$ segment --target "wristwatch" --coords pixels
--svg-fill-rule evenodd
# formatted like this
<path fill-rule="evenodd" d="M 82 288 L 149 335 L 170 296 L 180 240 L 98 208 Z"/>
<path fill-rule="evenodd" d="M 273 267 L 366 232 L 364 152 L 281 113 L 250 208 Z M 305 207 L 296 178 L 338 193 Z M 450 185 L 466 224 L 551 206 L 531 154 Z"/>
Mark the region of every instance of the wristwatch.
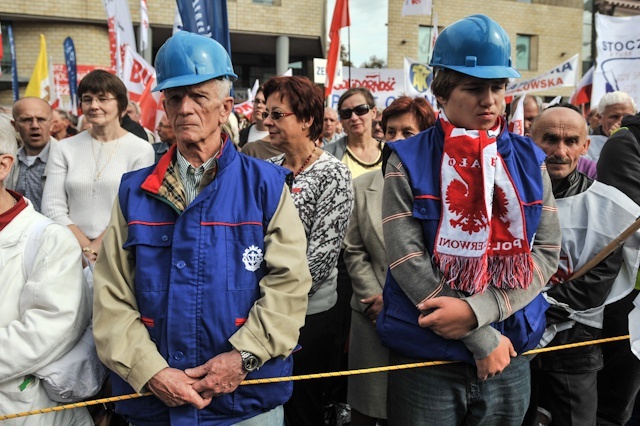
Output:
<path fill-rule="evenodd" d="M 258 369 L 259 364 L 259 360 L 256 356 L 249 352 L 245 351 L 239 351 L 242 359 L 243 368 L 246 372 L 250 373 Z"/>

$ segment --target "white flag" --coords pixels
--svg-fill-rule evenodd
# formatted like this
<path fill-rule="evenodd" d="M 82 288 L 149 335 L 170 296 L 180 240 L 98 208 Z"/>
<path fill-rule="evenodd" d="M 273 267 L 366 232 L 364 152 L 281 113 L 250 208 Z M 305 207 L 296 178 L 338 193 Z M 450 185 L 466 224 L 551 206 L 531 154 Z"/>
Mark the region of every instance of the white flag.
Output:
<path fill-rule="evenodd" d="M 438 17 L 437 13 L 434 13 L 432 19 L 431 43 L 431 53 L 433 53 L 433 49 L 434 49 L 437 38 L 439 34 L 438 25 Z"/>
<path fill-rule="evenodd" d="M 515 103 L 514 111 L 513 111 L 509 125 L 509 132 L 523 136 L 524 136 L 524 100 L 526 96 L 526 92 L 525 91 Z"/>
<path fill-rule="evenodd" d="M 559 95 L 550 101 L 547 107 L 547 108 L 560 103 L 562 99 L 562 97 L 563 96 Z"/>
<path fill-rule="evenodd" d="M 432 7 L 432 0 L 404 0 L 402 11 L 402 16 L 413 15 L 430 15 Z"/>
<path fill-rule="evenodd" d="M 140 0 L 140 42 L 139 51 L 141 52 L 147 49 L 148 43 L 148 38 L 149 22 L 147 4 L 146 0 Z"/>
<path fill-rule="evenodd" d="M 125 46 L 128 45 L 135 49 L 136 45 L 132 22 L 127 1 L 125 0 L 103 0 L 103 4 L 107 15 L 110 43 L 111 63 L 118 76 L 122 76 L 122 57 L 124 54 Z"/>
<path fill-rule="evenodd" d="M 253 100 L 255 97 L 259 88 L 259 81 L 260 80 L 256 79 L 252 88 L 252 89 L 249 90 L 249 101 L 253 101 Z"/>

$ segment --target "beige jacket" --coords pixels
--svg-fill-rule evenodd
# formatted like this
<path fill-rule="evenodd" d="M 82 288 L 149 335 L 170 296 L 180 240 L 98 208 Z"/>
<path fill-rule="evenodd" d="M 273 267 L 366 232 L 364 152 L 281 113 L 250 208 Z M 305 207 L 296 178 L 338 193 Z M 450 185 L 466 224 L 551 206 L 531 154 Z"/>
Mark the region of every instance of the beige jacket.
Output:
<path fill-rule="evenodd" d="M 367 306 L 359 302 L 361 299 L 381 294 L 386 278 L 387 265 L 382 228 L 382 193 L 384 185 L 384 178 L 380 169 L 361 176 L 353 181 L 355 202 L 344 243 L 345 247 L 344 259 L 353 287 L 353 296 L 351 300 L 351 308 L 362 313 Z"/>

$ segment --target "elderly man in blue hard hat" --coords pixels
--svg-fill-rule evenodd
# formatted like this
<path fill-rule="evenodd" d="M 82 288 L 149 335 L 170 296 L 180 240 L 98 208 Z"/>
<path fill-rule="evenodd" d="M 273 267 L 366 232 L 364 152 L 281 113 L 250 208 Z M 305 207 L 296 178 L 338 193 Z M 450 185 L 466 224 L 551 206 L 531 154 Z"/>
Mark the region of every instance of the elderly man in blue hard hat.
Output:
<path fill-rule="evenodd" d="M 445 28 L 436 41 L 430 65 L 437 69 L 431 88 L 442 109 L 435 126 L 413 137 L 390 145 L 392 153 L 387 164 L 383 197 L 383 228 L 389 268 L 383 295 L 385 305 L 376 323 L 383 342 L 390 350 L 390 364 L 437 360 L 457 361 L 457 363 L 389 372 L 388 384 L 388 425 L 521 425 L 530 398 L 528 359 L 519 355 L 536 346 L 544 330 L 547 303 L 539 292 L 557 268 L 560 245 L 560 229 L 543 152 L 530 139 L 509 133 L 500 112 L 508 79 L 521 75 L 511 65 L 511 46 L 506 32 L 494 21 L 483 15 L 472 15 Z"/>
<path fill-rule="evenodd" d="M 239 387 L 242 380 L 291 375 L 292 366 L 291 352 L 296 348 L 299 331 L 304 322 L 311 277 L 307 266 L 305 233 L 285 182 L 287 170 L 238 153 L 221 126 L 232 112 L 233 100 L 229 95 L 232 81 L 236 79 L 228 53 L 214 39 L 179 31 L 160 48 L 156 60 L 158 83 L 155 90 L 164 92 L 164 109 L 178 141 L 154 166 L 124 175 L 100 256 L 95 266 L 94 333 L 99 356 L 110 370 L 114 395 L 151 391 L 153 396 L 116 403 L 116 411 L 134 425 L 283 425 L 283 404 L 291 396 L 292 382 Z"/>

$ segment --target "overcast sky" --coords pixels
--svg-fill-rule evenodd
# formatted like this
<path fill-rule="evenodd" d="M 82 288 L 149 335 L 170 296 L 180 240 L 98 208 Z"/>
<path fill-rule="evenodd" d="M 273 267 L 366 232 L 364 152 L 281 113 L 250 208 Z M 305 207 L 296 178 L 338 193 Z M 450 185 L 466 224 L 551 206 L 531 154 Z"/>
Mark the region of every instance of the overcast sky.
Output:
<path fill-rule="evenodd" d="M 352 63 L 358 67 L 364 62 L 369 60 L 374 55 L 387 61 L 387 30 L 388 0 L 349 0 L 351 26 L 349 30 L 345 28 L 341 30 L 341 44 L 348 46 L 350 30 L 351 59 Z M 335 0 L 328 0 L 327 29 L 329 29 L 331 22 Z"/>

